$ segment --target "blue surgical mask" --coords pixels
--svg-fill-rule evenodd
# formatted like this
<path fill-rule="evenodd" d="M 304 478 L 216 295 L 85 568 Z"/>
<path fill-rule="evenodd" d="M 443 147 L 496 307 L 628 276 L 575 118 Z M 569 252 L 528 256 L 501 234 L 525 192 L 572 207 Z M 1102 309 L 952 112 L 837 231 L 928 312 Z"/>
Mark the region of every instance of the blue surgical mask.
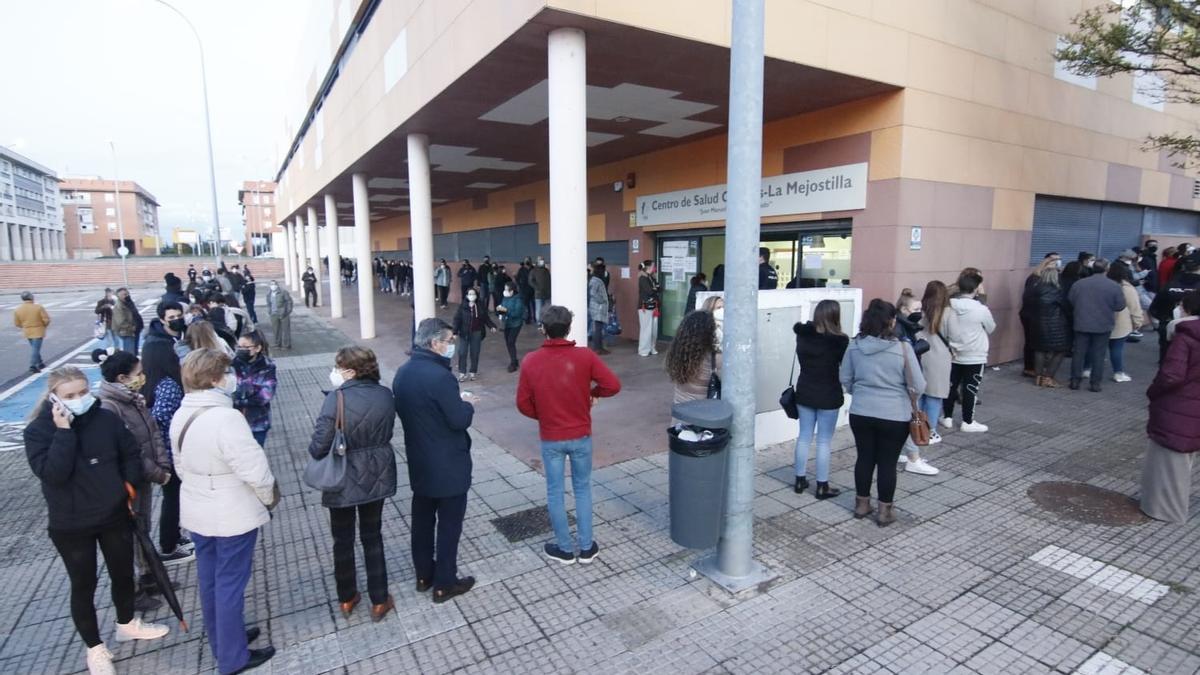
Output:
<path fill-rule="evenodd" d="M 444 358 L 451 359 L 454 357 L 456 350 L 456 343 L 450 343 L 447 348 L 446 354 L 442 354 Z"/>
<path fill-rule="evenodd" d="M 89 392 L 79 398 L 70 400 L 63 400 L 62 402 L 66 409 L 76 416 L 80 415 L 88 411 L 96 401 L 94 395 Z"/>

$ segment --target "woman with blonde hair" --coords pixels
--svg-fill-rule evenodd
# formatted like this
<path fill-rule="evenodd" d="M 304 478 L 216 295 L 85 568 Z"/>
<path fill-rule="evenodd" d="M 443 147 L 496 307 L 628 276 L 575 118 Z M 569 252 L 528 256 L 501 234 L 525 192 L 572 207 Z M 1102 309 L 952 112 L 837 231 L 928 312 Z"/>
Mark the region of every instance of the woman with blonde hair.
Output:
<path fill-rule="evenodd" d="M 212 349 L 225 354 L 232 360 L 236 355 L 234 350 L 219 336 L 211 322 L 204 320 L 197 320 L 188 326 L 184 339 L 176 343 L 175 348 L 178 355 L 182 359 L 192 351 L 200 349 Z"/>
<path fill-rule="evenodd" d="M 206 631 L 218 670 L 230 674 L 262 665 L 274 655 L 273 647 L 251 650 L 246 646 L 260 634 L 257 629 L 246 630 L 244 622 L 244 592 L 250 577 L 258 528 L 270 521 L 269 511 L 278 503 L 279 491 L 262 447 L 256 441 L 244 416 L 233 407 L 232 397 L 237 389 L 237 378 L 231 368 L 231 358 L 222 351 L 202 347 L 189 353 L 182 363 L 183 384 L 186 394 L 169 427 L 175 467 L 181 481 L 181 523 L 191 534 L 194 541 L 198 584 Z"/>
<path fill-rule="evenodd" d="M 29 466 L 40 481 L 48 512 L 48 534 L 63 561 L 70 581 L 70 608 L 75 628 L 87 646 L 86 659 L 90 674 L 114 674 L 113 657 L 101 639 L 94 601 L 97 579 L 96 549 L 98 545 L 105 561 L 117 623 L 115 637 L 118 642 L 161 638 L 170 631 L 166 626 L 142 622 L 135 614 L 134 543 L 129 517 L 132 486 L 143 482 L 142 458 L 136 439 L 117 415 L 103 408 L 90 390 L 86 376 L 79 369 L 69 366 L 56 369 L 48 375 L 46 394 L 34 407 L 23 436 Z"/>

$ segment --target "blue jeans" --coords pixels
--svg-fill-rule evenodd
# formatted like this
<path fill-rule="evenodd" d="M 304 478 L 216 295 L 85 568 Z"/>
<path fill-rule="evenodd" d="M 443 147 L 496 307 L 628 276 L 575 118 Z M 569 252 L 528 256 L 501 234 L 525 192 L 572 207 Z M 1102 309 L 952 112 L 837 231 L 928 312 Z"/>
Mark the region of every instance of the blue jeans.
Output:
<path fill-rule="evenodd" d="M 119 339 L 111 329 L 108 329 L 100 340 L 100 347 L 106 349 L 111 348 L 118 349 L 120 344 Z"/>
<path fill-rule="evenodd" d="M 590 436 L 563 441 L 542 441 L 541 450 L 547 485 L 547 499 L 549 516 L 558 548 L 572 554 L 575 550 L 570 533 L 564 499 L 565 465 L 566 457 L 570 459 L 573 490 L 575 500 L 579 550 L 586 551 L 592 547 L 592 502 L 591 483 L 592 461 L 592 442 Z"/>
<path fill-rule="evenodd" d="M 922 395 L 919 402 L 920 407 L 927 417 L 932 431 L 936 433 L 937 425 L 943 409 L 943 399 L 926 395 Z"/>
<path fill-rule="evenodd" d="M 1123 355 L 1127 337 L 1109 340 L 1109 353 L 1110 359 L 1114 373 L 1124 373 L 1124 364 Z"/>
<path fill-rule="evenodd" d="M 229 674 L 245 666 L 249 658 L 244 621 L 244 593 L 251 574 L 254 549 L 258 533 L 256 529 L 240 535 L 228 537 L 210 537 L 191 532 L 195 547 L 197 577 L 206 633 L 220 673 Z"/>
<path fill-rule="evenodd" d="M 269 430 L 264 430 L 260 431 L 252 431 L 253 436 L 260 446 L 265 447 L 265 445 L 268 433 Z"/>
<path fill-rule="evenodd" d="M 35 369 L 42 366 L 41 348 L 43 343 L 44 338 L 27 338 L 31 348 L 30 363 L 30 368 Z"/>
<path fill-rule="evenodd" d="M 799 432 L 795 447 L 795 476 L 800 477 L 806 475 L 806 466 L 813 437 L 816 431 L 816 481 L 821 482 L 828 482 L 830 465 L 831 443 L 836 427 L 839 409 L 818 409 L 799 406 Z"/>
<path fill-rule="evenodd" d="M 117 336 L 117 349 L 131 353 L 136 355 L 136 350 L 137 340 L 136 336 Z"/>
<path fill-rule="evenodd" d="M 534 300 L 534 322 L 541 326 L 541 315 L 544 306 L 549 304 L 549 301 L 544 299 L 536 298 Z"/>

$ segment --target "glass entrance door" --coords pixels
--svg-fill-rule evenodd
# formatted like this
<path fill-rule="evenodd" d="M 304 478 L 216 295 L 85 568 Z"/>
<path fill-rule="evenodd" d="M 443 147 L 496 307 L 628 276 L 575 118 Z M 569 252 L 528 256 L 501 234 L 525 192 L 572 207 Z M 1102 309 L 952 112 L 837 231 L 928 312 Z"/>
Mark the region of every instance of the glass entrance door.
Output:
<path fill-rule="evenodd" d="M 700 237 L 688 237 L 686 238 L 663 238 L 658 241 L 658 276 L 662 292 L 662 297 L 659 333 L 662 338 L 673 338 L 678 325 L 687 311 L 686 303 L 692 278 L 700 271 Z"/>

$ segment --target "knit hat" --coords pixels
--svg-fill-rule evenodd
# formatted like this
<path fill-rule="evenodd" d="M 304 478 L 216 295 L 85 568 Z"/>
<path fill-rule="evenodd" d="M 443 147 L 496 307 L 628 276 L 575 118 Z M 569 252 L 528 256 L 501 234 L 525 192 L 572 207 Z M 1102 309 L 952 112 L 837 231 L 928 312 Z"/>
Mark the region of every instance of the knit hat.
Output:
<path fill-rule="evenodd" d="M 167 290 L 177 290 L 181 288 L 182 284 L 181 280 L 171 272 L 167 272 L 163 277 L 166 283 Z"/>

